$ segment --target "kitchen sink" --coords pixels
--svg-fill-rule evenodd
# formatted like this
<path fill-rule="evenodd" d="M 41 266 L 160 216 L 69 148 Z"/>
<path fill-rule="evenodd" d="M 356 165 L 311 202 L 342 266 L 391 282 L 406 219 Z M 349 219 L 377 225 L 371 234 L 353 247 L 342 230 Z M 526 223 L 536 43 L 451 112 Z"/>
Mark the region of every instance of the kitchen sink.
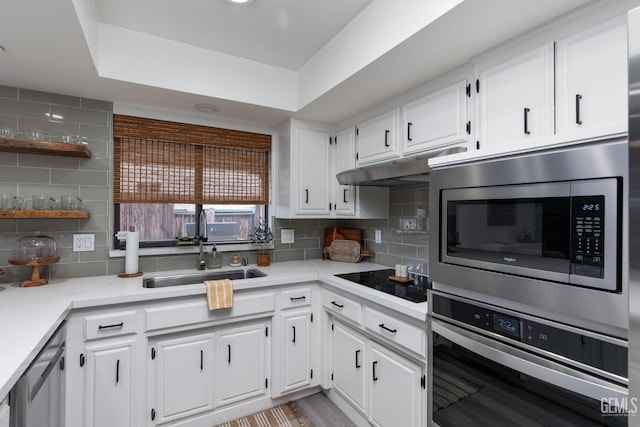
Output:
<path fill-rule="evenodd" d="M 148 288 L 154 288 L 194 284 L 203 282 L 209 280 L 213 280 L 228 279 L 232 280 L 256 278 L 268 276 L 267 274 L 257 269 L 240 269 L 236 270 L 232 270 L 213 272 L 208 271 L 181 275 L 163 276 L 143 278 L 143 287 Z"/>

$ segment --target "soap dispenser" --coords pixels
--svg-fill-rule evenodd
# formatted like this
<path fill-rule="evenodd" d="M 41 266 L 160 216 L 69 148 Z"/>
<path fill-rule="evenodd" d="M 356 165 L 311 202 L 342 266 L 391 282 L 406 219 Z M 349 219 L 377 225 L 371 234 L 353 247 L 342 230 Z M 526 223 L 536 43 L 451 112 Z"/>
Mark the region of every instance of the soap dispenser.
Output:
<path fill-rule="evenodd" d="M 212 248 L 211 254 L 209 258 L 208 268 L 211 269 L 215 269 L 220 268 L 222 267 L 221 256 L 218 252 L 215 243 Z"/>

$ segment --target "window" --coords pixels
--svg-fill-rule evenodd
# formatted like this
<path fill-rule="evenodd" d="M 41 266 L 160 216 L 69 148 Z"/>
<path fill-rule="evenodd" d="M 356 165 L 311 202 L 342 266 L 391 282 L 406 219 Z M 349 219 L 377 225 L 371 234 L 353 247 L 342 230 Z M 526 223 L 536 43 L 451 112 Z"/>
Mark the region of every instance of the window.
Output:
<path fill-rule="evenodd" d="M 269 189 L 271 136 L 267 135 L 118 115 L 114 115 L 114 184 L 115 226 L 117 230 L 126 230 L 133 225 L 140 233 L 141 246 L 166 246 L 192 243 L 189 238 L 202 234 L 197 219 L 201 210 L 206 211 L 209 241 L 226 242 L 246 242 L 259 217 L 267 215 L 266 208 L 269 198 Z"/>

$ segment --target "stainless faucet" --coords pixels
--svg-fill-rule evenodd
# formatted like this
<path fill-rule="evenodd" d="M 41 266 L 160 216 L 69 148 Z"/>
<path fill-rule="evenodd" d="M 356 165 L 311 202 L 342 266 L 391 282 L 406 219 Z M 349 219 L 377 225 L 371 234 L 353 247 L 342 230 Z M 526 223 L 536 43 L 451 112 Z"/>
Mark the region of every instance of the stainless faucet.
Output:
<path fill-rule="evenodd" d="M 204 270 L 206 267 L 206 260 L 204 252 L 204 242 L 206 242 L 208 238 L 208 231 L 206 213 L 204 210 L 200 212 L 199 221 L 199 228 L 200 234 L 197 238 L 199 245 L 199 254 L 197 266 L 197 270 Z"/>

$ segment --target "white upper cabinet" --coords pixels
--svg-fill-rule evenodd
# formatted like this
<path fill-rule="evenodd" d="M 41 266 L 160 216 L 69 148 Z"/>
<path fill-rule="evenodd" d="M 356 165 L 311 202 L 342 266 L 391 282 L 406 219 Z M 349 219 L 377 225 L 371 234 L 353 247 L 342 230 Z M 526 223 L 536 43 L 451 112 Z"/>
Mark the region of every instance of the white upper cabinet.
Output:
<path fill-rule="evenodd" d="M 357 159 L 358 165 L 362 165 L 395 158 L 399 156 L 399 107 L 390 111 L 374 117 L 359 124 L 357 128 L 357 138 L 358 154 Z"/>
<path fill-rule="evenodd" d="M 402 106 L 403 118 L 403 140 L 402 151 L 404 155 L 419 153 L 453 144 L 466 142 L 471 131 L 467 116 L 467 80 L 462 80 Z"/>
<path fill-rule="evenodd" d="M 479 126 L 479 149 L 507 144 L 515 145 L 519 142 L 553 134 L 554 128 L 553 103 L 553 43 L 547 43 L 543 45 L 505 61 L 496 63 L 491 60 L 473 65 L 477 78 L 476 86 L 478 94 L 476 108 Z"/>
<path fill-rule="evenodd" d="M 363 190 L 354 186 L 342 186 L 337 182 L 336 173 L 356 167 L 355 128 L 353 127 L 341 131 L 333 139 L 331 128 L 326 125 L 298 120 L 292 120 L 279 129 L 278 150 L 277 186 L 273 186 L 277 193 L 276 216 L 280 218 L 336 218 L 340 217 L 359 218 L 388 218 L 388 188 L 371 188 Z"/>
<path fill-rule="evenodd" d="M 282 218 L 298 218 L 327 217 L 330 213 L 330 173 L 331 169 L 330 144 L 330 132 L 328 127 L 307 122 L 291 120 L 279 129 L 277 156 L 277 185 L 273 186 L 277 194 L 276 216 Z"/>
<path fill-rule="evenodd" d="M 355 167 L 355 131 L 352 127 L 338 133 L 335 138 L 334 149 L 334 163 L 335 171 L 329 179 L 333 184 L 333 209 L 338 216 L 354 216 L 356 213 L 356 199 L 357 187 L 352 185 L 340 185 L 335 176 L 335 175 L 346 170 L 351 169 Z"/>
<path fill-rule="evenodd" d="M 298 214 L 329 214 L 329 151 L 330 147 L 329 140 L 330 136 L 327 132 L 305 129 L 296 129 L 295 133 L 298 150 L 298 176 L 299 180 L 298 197 Z"/>
<path fill-rule="evenodd" d="M 627 84 L 627 32 L 626 19 L 622 16 L 557 41 L 556 48 L 556 71 L 557 133 L 563 133 L 586 129 L 593 129 L 594 134 L 598 134 L 598 127 L 621 124 L 622 130 L 626 130 L 628 89 Z"/>

